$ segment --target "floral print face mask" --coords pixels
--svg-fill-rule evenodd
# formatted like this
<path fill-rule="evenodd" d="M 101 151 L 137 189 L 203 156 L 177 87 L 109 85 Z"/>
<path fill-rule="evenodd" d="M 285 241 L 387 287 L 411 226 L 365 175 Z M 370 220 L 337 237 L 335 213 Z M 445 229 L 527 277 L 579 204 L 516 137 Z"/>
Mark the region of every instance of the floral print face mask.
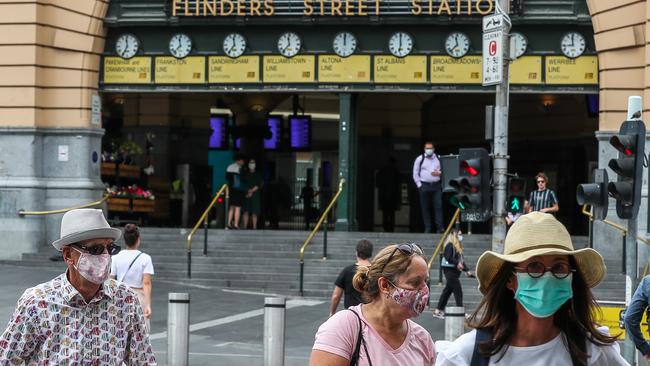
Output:
<path fill-rule="evenodd" d="M 429 290 L 428 286 L 424 286 L 420 289 L 414 290 L 405 289 L 397 286 L 389 281 L 395 289 L 390 296 L 396 303 L 400 305 L 403 310 L 407 313 L 410 318 L 419 316 L 425 309 L 429 301 Z"/>

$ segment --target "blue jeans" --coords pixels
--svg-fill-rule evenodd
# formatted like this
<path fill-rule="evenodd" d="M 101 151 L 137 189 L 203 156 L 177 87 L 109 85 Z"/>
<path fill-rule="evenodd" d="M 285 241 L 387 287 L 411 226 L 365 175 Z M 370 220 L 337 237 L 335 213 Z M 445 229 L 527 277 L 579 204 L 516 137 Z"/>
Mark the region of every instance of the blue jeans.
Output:
<path fill-rule="evenodd" d="M 646 276 L 642 280 L 635 292 L 629 305 L 625 313 L 624 319 L 627 336 L 631 337 L 637 349 L 644 355 L 650 354 L 650 345 L 644 338 L 640 327 L 641 319 L 645 310 L 649 303 L 650 297 L 650 276 Z"/>
<path fill-rule="evenodd" d="M 443 225 L 442 196 L 442 186 L 440 182 L 430 183 L 422 182 L 419 192 L 422 215 L 425 228 L 425 232 L 433 232 L 432 220 L 435 225 L 436 231 L 441 232 L 444 230 Z M 433 214 L 433 221 L 432 218 L 432 212 Z"/>

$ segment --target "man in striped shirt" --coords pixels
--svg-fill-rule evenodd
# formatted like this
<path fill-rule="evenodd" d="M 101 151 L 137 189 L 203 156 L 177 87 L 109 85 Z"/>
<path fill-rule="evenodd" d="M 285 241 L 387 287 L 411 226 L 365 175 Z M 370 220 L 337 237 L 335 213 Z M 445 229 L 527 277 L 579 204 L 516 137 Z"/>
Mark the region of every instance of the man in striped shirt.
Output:
<path fill-rule="evenodd" d="M 537 190 L 530 193 L 529 200 L 525 202 L 526 213 L 537 211 L 554 214 L 559 211 L 559 207 L 557 198 L 555 193 L 552 189 L 547 189 L 548 178 L 542 171 L 536 175 L 535 179 L 537 187 Z"/>

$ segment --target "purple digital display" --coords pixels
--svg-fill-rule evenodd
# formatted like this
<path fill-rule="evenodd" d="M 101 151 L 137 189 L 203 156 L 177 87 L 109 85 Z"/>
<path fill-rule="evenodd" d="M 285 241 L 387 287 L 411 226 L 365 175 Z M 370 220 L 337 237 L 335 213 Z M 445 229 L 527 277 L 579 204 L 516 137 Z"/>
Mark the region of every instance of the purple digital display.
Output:
<path fill-rule="evenodd" d="M 267 121 L 267 125 L 271 134 L 271 137 L 267 139 L 264 139 L 264 148 L 268 150 L 275 150 L 279 149 L 280 145 L 281 134 L 282 116 L 269 116 Z M 235 139 L 235 148 L 240 150 L 240 138 Z"/>
<path fill-rule="evenodd" d="M 212 132 L 209 142 L 209 148 L 214 149 L 228 149 L 227 138 L 227 118 L 224 116 L 210 116 L 210 125 Z"/>
<path fill-rule="evenodd" d="M 293 116 L 289 117 L 291 149 L 295 149 L 299 150 L 304 149 L 309 149 L 311 146 L 311 116 Z"/>
<path fill-rule="evenodd" d="M 271 136 L 269 139 L 264 139 L 264 148 L 270 150 L 277 150 L 280 146 L 281 126 L 282 122 L 282 118 L 277 116 L 270 116 L 267 121 L 267 123 Z"/>

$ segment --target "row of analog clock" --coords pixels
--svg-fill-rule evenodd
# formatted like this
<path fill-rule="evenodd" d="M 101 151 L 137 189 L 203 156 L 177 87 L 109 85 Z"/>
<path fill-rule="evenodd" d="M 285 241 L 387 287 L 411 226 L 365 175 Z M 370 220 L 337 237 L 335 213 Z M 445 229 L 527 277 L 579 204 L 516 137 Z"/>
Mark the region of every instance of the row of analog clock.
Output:
<path fill-rule="evenodd" d="M 388 48 L 395 57 L 404 57 L 410 54 L 414 47 L 414 39 L 408 32 L 398 31 L 391 35 L 388 42 Z M 452 32 L 445 38 L 445 50 L 451 56 L 457 58 L 463 57 L 469 52 L 471 44 L 468 36 L 461 32 Z M 560 44 L 563 54 L 570 58 L 580 57 L 584 52 L 586 47 L 585 38 L 579 33 L 575 32 L 568 32 L 562 38 Z M 340 32 L 333 38 L 332 47 L 335 53 L 341 57 L 347 57 L 353 54 L 357 49 L 358 42 L 356 36 L 349 32 Z M 277 44 L 278 53 L 286 57 L 292 57 L 298 54 L 302 46 L 302 41 L 299 35 L 293 32 L 285 32 L 279 38 Z M 127 33 L 122 35 L 117 39 L 115 49 L 117 54 L 126 59 L 136 56 L 141 44 L 135 35 Z M 230 57 L 235 58 L 244 54 L 247 45 L 246 38 L 238 33 L 229 33 L 223 41 L 223 52 Z M 192 47 L 192 40 L 187 34 L 179 33 L 172 36 L 169 42 L 169 51 L 175 58 L 183 58 L 190 54 Z M 512 33 L 515 59 L 526 53 L 528 43 L 526 38 L 522 33 Z"/>

